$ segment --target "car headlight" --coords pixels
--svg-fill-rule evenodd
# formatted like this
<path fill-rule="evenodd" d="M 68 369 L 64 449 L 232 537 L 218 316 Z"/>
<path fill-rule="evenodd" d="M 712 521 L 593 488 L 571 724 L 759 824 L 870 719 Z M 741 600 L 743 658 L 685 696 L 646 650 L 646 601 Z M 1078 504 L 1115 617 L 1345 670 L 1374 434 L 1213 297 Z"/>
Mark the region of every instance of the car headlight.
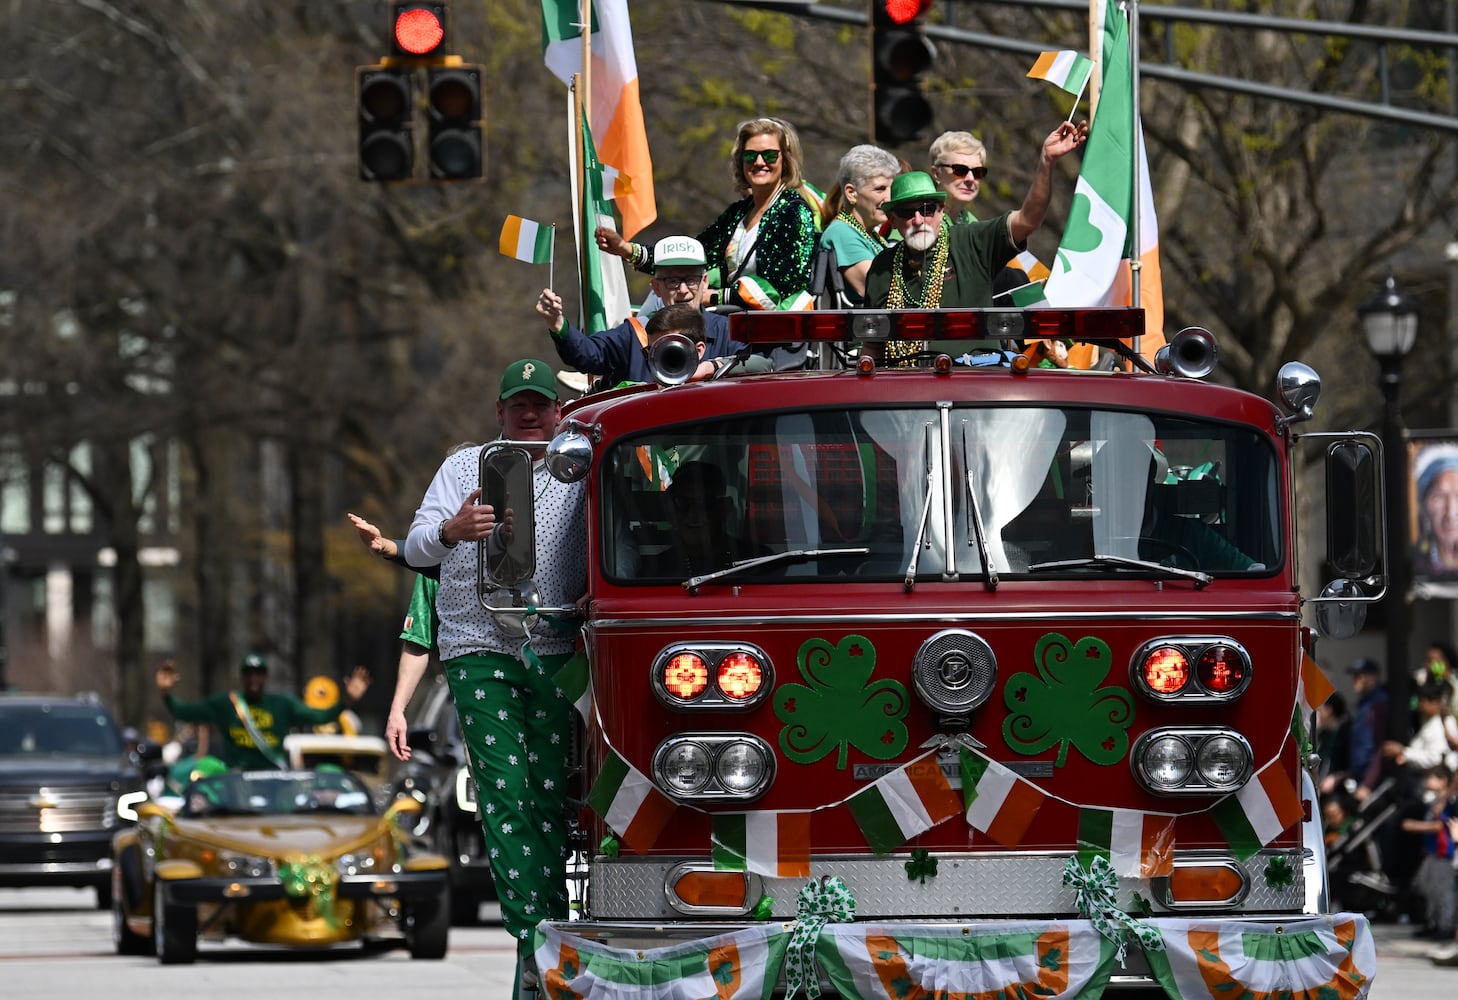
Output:
<path fill-rule="evenodd" d="M 342 875 L 349 876 L 373 871 L 377 866 L 376 859 L 372 854 L 356 853 L 347 853 L 340 856 L 336 861 L 336 870 Z"/>
<path fill-rule="evenodd" d="M 276 875 L 276 865 L 272 859 L 255 857 L 243 854 L 223 851 L 218 853 L 217 862 L 219 872 L 230 876 L 254 878 L 272 877 Z"/>
<path fill-rule="evenodd" d="M 1253 771 L 1253 751 L 1248 741 L 1236 731 L 1222 727 L 1167 727 L 1146 732 L 1136 740 L 1130 755 L 1130 762 L 1140 783 L 1153 793 L 1167 795 L 1200 795 L 1236 791 L 1248 781 Z"/>

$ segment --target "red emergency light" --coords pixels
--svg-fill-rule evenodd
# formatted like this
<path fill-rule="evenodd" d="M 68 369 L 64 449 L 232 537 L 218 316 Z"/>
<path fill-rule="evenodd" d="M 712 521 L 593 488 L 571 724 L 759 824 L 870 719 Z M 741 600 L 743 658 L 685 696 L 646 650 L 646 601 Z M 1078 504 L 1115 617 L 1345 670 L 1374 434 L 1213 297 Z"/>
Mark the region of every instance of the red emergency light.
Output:
<path fill-rule="evenodd" d="M 1127 339 L 1144 334 L 1144 309 L 1120 308 L 1033 309 L 858 310 L 750 311 L 730 315 L 731 338 L 753 345 L 817 342 L 850 342 L 968 340 L 1016 340 L 1069 339 L 1083 341 Z"/>
<path fill-rule="evenodd" d="M 392 33 L 396 55 L 419 57 L 435 55 L 444 49 L 445 35 L 446 5 L 442 3 L 393 3 L 392 8 Z"/>

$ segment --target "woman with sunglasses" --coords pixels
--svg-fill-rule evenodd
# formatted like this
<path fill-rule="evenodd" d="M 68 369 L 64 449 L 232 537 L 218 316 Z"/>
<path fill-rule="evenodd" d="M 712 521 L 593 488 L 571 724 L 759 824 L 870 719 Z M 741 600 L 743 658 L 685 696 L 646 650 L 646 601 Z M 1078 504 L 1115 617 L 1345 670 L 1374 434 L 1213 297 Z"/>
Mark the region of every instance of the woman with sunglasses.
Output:
<path fill-rule="evenodd" d="M 811 260 L 819 235 L 810 202 L 819 200 L 803 179 L 801 146 L 795 128 L 780 118 L 749 119 L 739 125 L 732 160 L 735 188 L 743 197 L 733 203 L 698 237 L 708 255 L 713 302 L 749 309 L 801 309 L 810 305 Z M 650 247 L 627 241 L 611 228 L 599 228 L 595 233 L 600 248 L 627 259 L 636 269 L 651 274 L 655 266 Z"/>
<path fill-rule="evenodd" d="M 967 131 L 947 131 L 938 136 L 929 148 L 930 173 L 937 185 L 947 196 L 943 225 L 953 225 L 977 221 L 970 207 L 980 191 L 980 183 L 987 173 L 985 145 L 978 139 Z"/>
<path fill-rule="evenodd" d="M 824 229 L 820 238 L 820 246 L 834 249 L 837 267 L 844 278 L 846 296 L 853 307 L 864 305 L 865 277 L 873 258 L 889 244 L 879 231 L 888 218 L 881 205 L 889 196 L 893 179 L 901 170 L 900 161 L 889 152 L 874 145 L 865 144 L 852 147 L 842 158 L 835 182 L 821 210 Z"/>

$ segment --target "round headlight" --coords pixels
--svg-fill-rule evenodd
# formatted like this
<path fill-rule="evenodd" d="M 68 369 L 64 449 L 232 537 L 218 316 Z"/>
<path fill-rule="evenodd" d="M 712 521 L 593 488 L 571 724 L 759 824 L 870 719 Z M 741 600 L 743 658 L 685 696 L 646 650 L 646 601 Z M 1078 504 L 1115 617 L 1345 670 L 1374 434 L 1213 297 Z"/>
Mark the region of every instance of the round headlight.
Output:
<path fill-rule="evenodd" d="M 1251 761 L 1246 747 L 1240 740 L 1227 736 L 1214 736 L 1204 741 L 1199 750 L 1196 760 L 1196 768 L 1203 781 L 1214 786 L 1229 786 L 1239 782 L 1246 773 Z"/>
<path fill-rule="evenodd" d="M 730 791 L 740 793 L 752 791 L 764 781 L 767 771 L 767 763 L 760 748 L 748 742 L 736 742 L 728 745 L 721 752 L 716 762 L 716 774 L 721 784 Z"/>
<path fill-rule="evenodd" d="M 1158 788 L 1172 788 L 1183 784 L 1190 775 L 1194 756 L 1190 747 L 1184 740 L 1174 736 L 1162 736 L 1151 741 L 1143 750 L 1142 767 L 1150 783 Z"/>
<path fill-rule="evenodd" d="M 711 773 L 710 757 L 704 747 L 696 743 L 686 742 L 672 747 L 661 758 L 660 777 L 669 788 L 678 793 L 690 794 L 698 791 L 708 783 Z"/>

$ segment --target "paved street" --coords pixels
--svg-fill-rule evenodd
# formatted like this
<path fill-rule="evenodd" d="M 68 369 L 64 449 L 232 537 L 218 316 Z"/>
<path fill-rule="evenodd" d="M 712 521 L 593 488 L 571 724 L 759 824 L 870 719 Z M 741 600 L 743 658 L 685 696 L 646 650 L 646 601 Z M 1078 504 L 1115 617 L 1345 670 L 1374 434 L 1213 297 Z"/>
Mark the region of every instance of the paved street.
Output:
<path fill-rule="evenodd" d="M 291 952 L 237 944 L 203 945 L 197 964 L 162 968 L 154 959 L 116 956 L 110 939 L 110 915 L 96 910 L 89 890 L 0 890 L 0 997 L 10 1000 L 253 1000 L 258 996 L 274 1000 L 399 1000 L 403 997 L 454 996 L 485 1000 L 510 997 L 514 946 L 496 921 L 494 904 L 483 907 L 483 926 L 452 929 L 450 951 L 443 962 L 412 961 L 403 950 L 368 956 L 349 950 L 322 953 Z M 1425 958 L 1433 944 L 1413 940 L 1406 925 L 1375 925 L 1380 969 L 1370 1000 L 1447 1000 L 1458 991 L 1458 968 L 1436 968 Z"/>

